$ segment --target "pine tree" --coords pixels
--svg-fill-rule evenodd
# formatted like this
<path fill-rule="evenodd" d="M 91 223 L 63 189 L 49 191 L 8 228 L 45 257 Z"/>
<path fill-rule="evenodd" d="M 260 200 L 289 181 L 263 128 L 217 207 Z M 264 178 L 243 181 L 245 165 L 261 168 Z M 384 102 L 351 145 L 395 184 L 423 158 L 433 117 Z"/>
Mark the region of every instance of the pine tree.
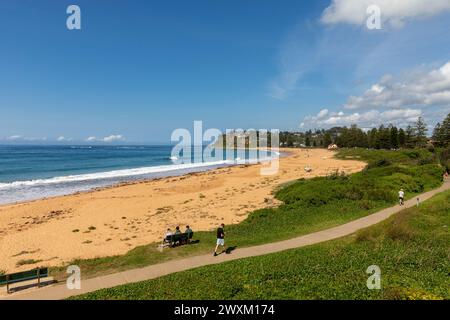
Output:
<path fill-rule="evenodd" d="M 398 130 L 395 126 L 391 126 L 390 131 L 390 144 L 391 148 L 398 149 L 399 145 L 399 141 Z"/>
<path fill-rule="evenodd" d="M 390 149 L 390 130 L 382 125 L 381 125 L 378 130 L 377 137 L 377 145 L 379 149 Z"/>
<path fill-rule="evenodd" d="M 307 135 L 305 141 L 306 148 L 307 146 L 308 148 L 311 144 L 310 138 L 309 135 Z"/>
<path fill-rule="evenodd" d="M 400 127 L 398 134 L 398 138 L 399 146 L 401 147 L 405 147 L 406 141 L 406 136 L 405 131 L 401 128 Z"/>
<path fill-rule="evenodd" d="M 435 145 L 440 147 L 443 146 L 444 146 L 445 142 L 444 132 L 443 128 L 439 122 L 438 122 L 435 127 L 433 133 L 432 138 Z"/>
<path fill-rule="evenodd" d="M 450 146 L 450 113 L 449 113 L 442 123 L 441 128 L 441 134 L 440 132 L 442 146 Z"/>
<path fill-rule="evenodd" d="M 415 135 L 416 137 L 415 129 L 410 125 L 408 125 L 406 129 L 405 136 L 405 146 L 408 148 L 413 148 L 415 145 Z"/>
<path fill-rule="evenodd" d="M 426 134 L 428 130 L 423 118 L 421 117 L 420 116 L 415 124 L 415 146 L 418 147 L 423 147 L 425 146 L 427 142 L 427 138 Z"/>
<path fill-rule="evenodd" d="M 374 128 L 367 133 L 368 147 L 371 148 L 377 148 L 377 130 L 378 129 Z"/>
<path fill-rule="evenodd" d="M 333 143 L 332 142 L 331 136 L 329 132 L 326 132 L 323 137 L 323 145 L 324 147 L 328 147 L 328 146 Z"/>

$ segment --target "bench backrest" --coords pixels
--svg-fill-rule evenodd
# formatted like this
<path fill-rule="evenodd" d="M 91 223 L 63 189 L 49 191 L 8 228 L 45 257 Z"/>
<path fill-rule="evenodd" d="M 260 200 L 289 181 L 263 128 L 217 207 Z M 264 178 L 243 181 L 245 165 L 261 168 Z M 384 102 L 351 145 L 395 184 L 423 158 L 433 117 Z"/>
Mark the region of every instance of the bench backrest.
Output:
<path fill-rule="evenodd" d="M 0 276 L 0 285 L 4 285 L 19 282 L 41 278 L 47 277 L 48 275 L 48 268 L 42 268 L 38 269 L 35 269 L 27 271 L 10 274 Z"/>
<path fill-rule="evenodd" d="M 193 232 L 189 232 L 191 233 L 185 233 L 177 234 L 166 236 L 165 240 L 168 241 L 176 241 L 183 240 L 192 239 L 193 235 Z"/>

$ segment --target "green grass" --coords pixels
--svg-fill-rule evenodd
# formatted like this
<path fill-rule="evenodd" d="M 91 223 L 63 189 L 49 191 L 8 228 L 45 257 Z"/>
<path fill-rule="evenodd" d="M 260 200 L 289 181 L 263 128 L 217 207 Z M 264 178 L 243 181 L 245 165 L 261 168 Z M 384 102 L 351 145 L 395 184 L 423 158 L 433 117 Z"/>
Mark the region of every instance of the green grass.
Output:
<path fill-rule="evenodd" d="M 76 299 L 218 299 L 222 300 L 239 299 L 450 299 L 450 190 L 423 203 L 420 208 L 407 209 L 381 223 L 344 238 L 308 247 L 257 257 L 238 260 L 217 265 L 208 266 L 166 276 L 157 279 L 101 290 L 73 298 Z M 367 290 L 366 283 L 368 276 L 366 269 L 372 265 L 378 265 L 381 269 L 381 290 Z"/>
<path fill-rule="evenodd" d="M 299 180 L 286 185 L 275 192 L 275 196 L 284 202 L 280 207 L 253 211 L 246 220 L 237 225 L 226 226 L 227 241 L 230 246 L 244 247 L 286 239 L 335 226 L 372 213 L 396 203 L 398 189 L 405 188 L 407 198 L 419 193 L 437 187 L 441 184 L 443 169 L 435 163 L 420 165 L 423 160 L 432 157 L 431 153 L 425 150 L 419 151 L 369 151 L 362 149 L 340 150 L 339 157 L 355 157 L 368 162 L 368 169 L 350 176 L 335 175 L 307 180 Z M 145 266 L 179 258 L 211 252 L 215 242 L 215 232 L 196 232 L 193 238 L 200 241 L 196 244 L 166 250 L 162 253 L 157 250 L 155 243 L 133 249 L 125 255 L 87 260 L 77 260 L 70 263 L 80 266 L 84 277 L 91 277 L 100 274 L 110 273 Z M 50 272 L 57 278 L 65 278 L 65 268 L 55 268 Z"/>

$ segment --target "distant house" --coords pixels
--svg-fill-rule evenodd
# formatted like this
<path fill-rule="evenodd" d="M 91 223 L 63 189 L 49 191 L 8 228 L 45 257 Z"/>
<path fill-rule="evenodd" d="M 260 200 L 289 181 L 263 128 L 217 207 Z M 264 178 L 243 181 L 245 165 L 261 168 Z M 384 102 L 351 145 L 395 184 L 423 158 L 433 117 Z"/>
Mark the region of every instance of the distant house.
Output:
<path fill-rule="evenodd" d="M 328 146 L 328 150 L 334 150 L 338 149 L 338 146 L 335 144 L 331 144 Z"/>

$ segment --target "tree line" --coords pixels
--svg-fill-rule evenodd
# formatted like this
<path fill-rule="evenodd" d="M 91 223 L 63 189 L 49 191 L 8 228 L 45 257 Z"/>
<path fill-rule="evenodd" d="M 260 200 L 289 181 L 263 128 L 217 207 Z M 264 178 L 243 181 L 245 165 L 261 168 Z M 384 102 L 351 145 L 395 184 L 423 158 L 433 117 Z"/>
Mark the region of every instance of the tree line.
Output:
<path fill-rule="evenodd" d="M 280 133 L 280 145 L 286 147 L 326 147 L 334 143 L 339 147 L 359 147 L 377 149 L 419 148 L 424 147 L 430 142 L 437 147 L 448 147 L 450 143 L 450 113 L 442 122 L 437 124 L 433 131 L 431 139 L 428 138 L 428 128 L 423 118 L 419 117 L 417 121 L 409 125 L 405 129 L 390 125 L 382 125 L 377 128 L 373 128 L 369 130 L 363 130 L 356 125 L 348 127 L 336 127 L 326 130 L 320 130 L 301 132 L 289 132 L 285 131 Z"/>

